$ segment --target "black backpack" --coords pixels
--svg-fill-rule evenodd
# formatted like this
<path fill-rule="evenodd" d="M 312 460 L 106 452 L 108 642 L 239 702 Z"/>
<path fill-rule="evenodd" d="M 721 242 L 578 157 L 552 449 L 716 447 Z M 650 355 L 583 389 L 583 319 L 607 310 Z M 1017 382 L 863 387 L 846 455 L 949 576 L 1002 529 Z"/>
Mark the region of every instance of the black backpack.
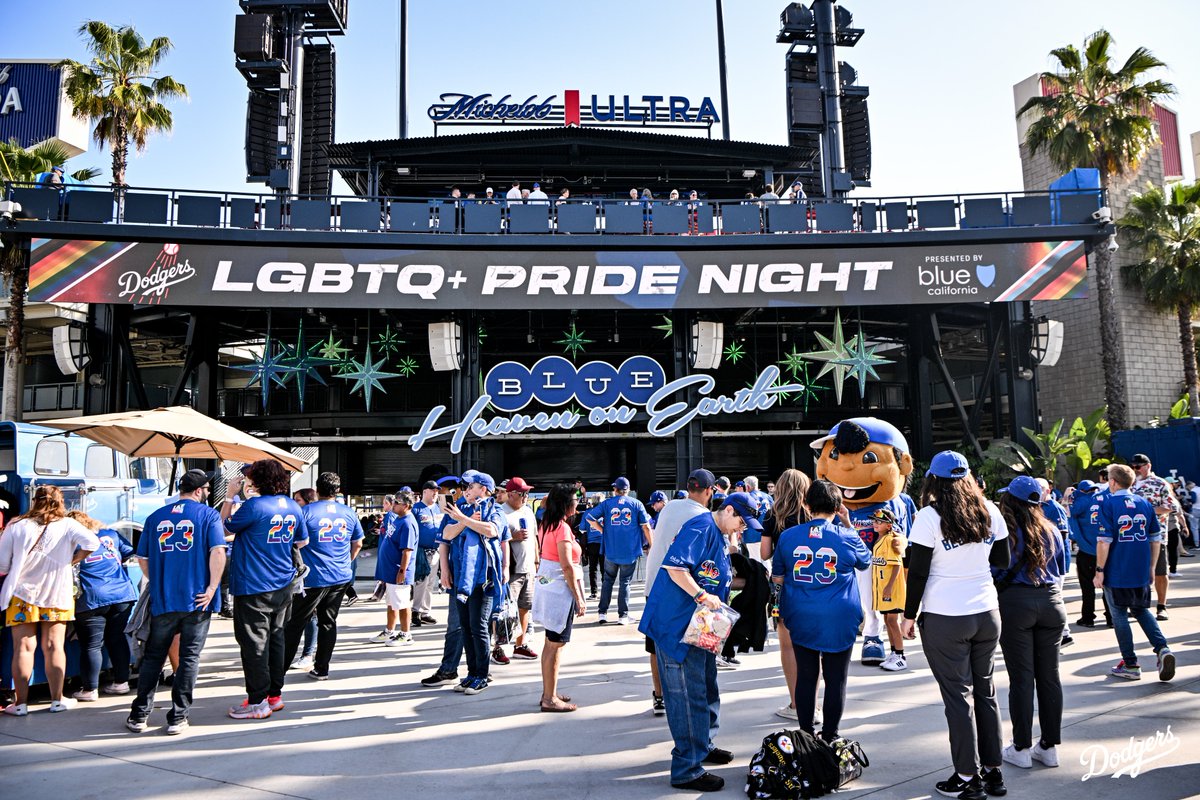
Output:
<path fill-rule="evenodd" d="M 868 762 L 858 743 L 839 740 L 833 746 L 801 730 L 783 730 L 769 735 L 763 740 L 761 748 L 750 761 L 745 790 L 750 800 L 794 800 L 821 797 L 858 777 Z"/>

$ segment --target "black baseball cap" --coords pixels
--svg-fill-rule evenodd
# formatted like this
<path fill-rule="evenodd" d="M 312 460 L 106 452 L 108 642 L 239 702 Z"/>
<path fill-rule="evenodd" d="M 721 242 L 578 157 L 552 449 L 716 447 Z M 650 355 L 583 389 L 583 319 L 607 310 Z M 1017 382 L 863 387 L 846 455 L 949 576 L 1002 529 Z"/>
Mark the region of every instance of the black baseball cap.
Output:
<path fill-rule="evenodd" d="M 716 479 L 712 472 L 706 469 L 703 468 L 692 471 L 687 480 L 687 488 L 692 491 L 697 491 L 713 487 L 716 483 Z"/>
<path fill-rule="evenodd" d="M 1138 453 L 1131 458 L 1130 463 L 1137 466 L 1144 465 L 1148 465 L 1152 463 L 1149 457 L 1142 453 Z"/>
<path fill-rule="evenodd" d="M 421 487 L 422 491 L 431 489 L 436 491 L 439 488 L 437 483 L 431 480 L 425 482 Z"/>
<path fill-rule="evenodd" d="M 179 480 L 178 484 L 180 493 L 190 493 L 201 487 L 207 486 L 218 476 L 219 472 L 207 472 L 197 469 L 192 469 L 184 473 Z"/>

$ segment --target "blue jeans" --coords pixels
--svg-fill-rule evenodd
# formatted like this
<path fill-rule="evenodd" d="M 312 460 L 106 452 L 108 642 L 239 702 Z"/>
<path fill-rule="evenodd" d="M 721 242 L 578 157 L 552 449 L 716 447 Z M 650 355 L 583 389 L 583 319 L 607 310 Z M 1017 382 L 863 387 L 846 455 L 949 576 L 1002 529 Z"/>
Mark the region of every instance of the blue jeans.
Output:
<path fill-rule="evenodd" d="M 630 586 L 634 574 L 636 563 L 626 564 L 616 564 L 606 558 L 603 563 L 603 578 L 598 610 L 599 614 L 606 614 L 609 608 L 614 582 L 619 579 L 618 602 L 618 616 L 627 616 L 629 612 Z"/>
<path fill-rule="evenodd" d="M 304 629 L 303 636 L 303 643 L 302 656 L 311 658 L 315 655 L 317 647 L 317 638 L 318 628 L 316 615 L 314 613 L 309 619 Z"/>
<path fill-rule="evenodd" d="M 206 640 L 211 614 L 208 610 L 188 612 L 170 612 L 152 617 L 149 635 L 139 669 L 137 692 L 130 711 L 130 719 L 147 719 L 153 709 L 155 692 L 163 665 L 167 658 L 169 649 L 176 634 L 180 635 L 179 654 L 179 668 L 174 677 L 171 689 L 172 708 L 167 717 L 168 725 L 187 719 L 197 677 L 200 654 Z"/>
<path fill-rule="evenodd" d="M 127 602 L 114 604 L 80 612 L 76 615 L 75 628 L 80 644 L 80 674 L 83 690 L 94 690 L 98 688 L 103 655 L 102 649 L 107 646 L 112 668 L 112 683 L 123 683 L 129 680 L 131 656 L 125 629 L 133 603 Z"/>
<path fill-rule="evenodd" d="M 712 741 L 719 727 L 720 702 L 715 655 L 695 647 L 689 647 L 684 661 L 675 661 L 661 646 L 655 649 L 667 712 L 667 722 L 676 746 L 672 749 L 671 784 L 681 784 L 693 780 L 705 772 L 702 761 L 714 745 Z"/>
<path fill-rule="evenodd" d="M 1151 644 L 1156 654 L 1168 644 L 1150 608 L 1138 608 L 1116 606 L 1111 588 L 1106 587 L 1103 592 L 1112 616 L 1112 621 L 1122 658 L 1126 666 L 1133 666 L 1137 664 L 1137 655 L 1134 647 L 1132 631 L 1126 612 L 1132 613 Z"/>
<path fill-rule="evenodd" d="M 489 624 L 493 603 L 493 599 L 490 593 L 485 593 L 482 586 L 476 586 L 468 597 L 467 602 L 457 599 L 458 611 L 463 631 L 463 638 L 469 678 L 485 678 L 489 677 L 490 658 L 490 639 Z"/>
<path fill-rule="evenodd" d="M 447 624 L 442 661 L 438 671 L 449 674 L 457 674 L 460 665 L 464 654 L 463 632 L 459 612 L 459 605 L 456 599 L 452 598 L 448 605 Z"/>

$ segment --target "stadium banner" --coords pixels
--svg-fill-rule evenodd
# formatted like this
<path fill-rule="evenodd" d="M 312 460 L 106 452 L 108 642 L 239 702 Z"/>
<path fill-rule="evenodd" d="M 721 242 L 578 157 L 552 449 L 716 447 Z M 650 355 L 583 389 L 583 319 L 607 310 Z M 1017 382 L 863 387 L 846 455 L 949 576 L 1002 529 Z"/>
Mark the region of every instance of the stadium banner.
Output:
<path fill-rule="evenodd" d="M 265 307 L 496 309 L 694 309 L 777 306 L 822 306 L 968 303 L 1068 299 L 1086 296 L 1086 249 L 1083 240 L 1027 243 L 771 249 L 723 247 L 671 250 L 545 250 L 286 247 L 241 245 L 36 239 L 32 242 L 29 298 L 34 301 L 150 305 Z"/>

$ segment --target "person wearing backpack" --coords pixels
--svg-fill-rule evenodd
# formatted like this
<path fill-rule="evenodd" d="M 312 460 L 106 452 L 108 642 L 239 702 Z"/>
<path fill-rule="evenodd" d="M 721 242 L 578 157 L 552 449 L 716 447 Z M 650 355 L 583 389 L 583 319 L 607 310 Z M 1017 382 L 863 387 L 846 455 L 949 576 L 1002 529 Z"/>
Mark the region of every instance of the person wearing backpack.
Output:
<path fill-rule="evenodd" d="M 812 521 L 784 530 L 772 558 L 772 579 L 782 586 L 778 613 L 789 631 L 798 669 L 794 699 L 800 729 L 813 735 L 816 692 L 819 679 L 824 675 L 825 689 L 821 738 L 831 744 L 837 737 L 844 706 L 852 650 L 863 615 L 856 572 L 870 568 L 872 556 L 852 526 L 838 486 L 824 479 L 812 482 L 804 498 Z"/>

